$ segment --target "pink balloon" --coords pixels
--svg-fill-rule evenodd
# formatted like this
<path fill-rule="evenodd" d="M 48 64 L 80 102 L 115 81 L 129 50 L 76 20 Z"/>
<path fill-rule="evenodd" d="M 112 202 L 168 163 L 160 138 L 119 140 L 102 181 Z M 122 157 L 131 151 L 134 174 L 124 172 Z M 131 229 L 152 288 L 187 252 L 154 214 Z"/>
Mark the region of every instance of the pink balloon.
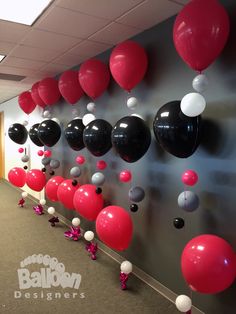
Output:
<path fill-rule="evenodd" d="M 53 153 L 49 150 L 45 150 L 47 151 L 44 151 L 44 156 L 46 157 L 50 157 L 52 154 Z"/>
<path fill-rule="evenodd" d="M 36 104 L 43 108 L 47 107 L 46 106 L 46 105 L 39 95 L 38 90 L 39 82 L 36 82 L 36 83 L 32 85 L 31 91 L 31 95 L 35 103 Z"/>
<path fill-rule="evenodd" d="M 85 157 L 81 155 L 80 155 L 76 157 L 76 162 L 79 164 L 84 164 L 85 162 Z"/>
<path fill-rule="evenodd" d="M 191 0 L 180 12 L 175 21 L 173 32 L 173 36 L 175 47 L 181 58 L 194 70 L 201 71 L 205 69 L 216 59 L 223 49 L 227 41 L 229 33 L 229 18 L 225 9 L 217 0 Z"/>
<path fill-rule="evenodd" d="M 182 182 L 186 185 L 191 186 L 195 185 L 198 181 L 198 176 L 196 172 L 192 170 L 186 170 L 182 175 Z"/>
<path fill-rule="evenodd" d="M 19 154 L 20 153 L 23 153 L 24 151 L 24 147 L 23 149 L 22 147 L 18 149 Z"/>
<path fill-rule="evenodd" d="M 125 182 L 125 183 L 130 181 L 132 179 L 132 175 L 130 171 L 128 170 L 125 170 L 121 171 L 119 175 L 119 179 L 121 182 Z"/>
<path fill-rule="evenodd" d="M 233 282 L 236 276 L 236 256 L 231 246 L 223 239 L 217 236 L 209 234 L 204 234 L 194 238 L 188 242 L 183 251 L 181 259 L 181 265 L 183 276 L 192 290 L 202 293 L 211 294 L 220 292 L 228 288 Z"/>
<path fill-rule="evenodd" d="M 96 222 L 96 231 L 99 237 L 104 243 L 110 247 L 119 251 L 123 251 L 123 250 L 127 249 L 132 239 L 133 227 L 132 221 L 130 216 L 128 212 L 121 207 L 117 206 L 108 206 L 101 211 L 97 217 Z"/>
<path fill-rule="evenodd" d="M 57 191 L 59 186 L 65 179 L 63 177 L 59 176 L 55 176 L 48 180 L 48 181 L 45 187 L 45 191 L 47 196 L 50 200 L 55 202 L 58 201 Z"/>
<path fill-rule="evenodd" d="M 103 199 L 102 194 L 97 194 L 96 191 L 96 185 L 87 184 L 83 185 L 75 192 L 74 197 L 73 203 L 76 210 L 80 215 L 88 220 L 92 221 L 96 220 L 97 217 L 100 211 L 102 210 L 104 202 Z"/>
<path fill-rule="evenodd" d="M 121 87 L 129 92 L 142 80 L 145 74 L 147 69 L 148 61 L 146 53 L 143 47 L 137 43 L 133 41 L 128 40 L 117 45 L 113 50 L 110 57 L 110 70 L 112 75 L 114 79 Z"/>
<path fill-rule="evenodd" d="M 98 160 L 100 161 L 97 161 L 96 165 L 99 170 L 103 170 L 107 167 L 107 163 L 103 160 Z"/>
<path fill-rule="evenodd" d="M 84 93 L 83 90 L 80 85 L 78 77 L 78 73 L 76 71 L 68 70 L 63 73 L 60 77 L 58 84 L 59 89 L 61 94 L 66 101 L 72 105 L 79 101 L 81 97 L 82 97 Z"/>
<path fill-rule="evenodd" d="M 31 170 L 27 172 L 26 177 L 26 183 L 28 186 L 30 188 L 35 191 L 39 192 L 40 191 L 45 187 L 46 183 L 46 177 L 44 173 L 41 170 L 37 169 L 31 169 Z"/>
<path fill-rule="evenodd" d="M 72 181 L 74 181 L 70 179 L 66 179 L 60 184 L 57 191 L 57 194 L 58 200 L 68 209 L 74 210 L 73 199 L 74 195 L 76 191 L 79 187 L 79 183 L 75 186 L 72 185 Z"/>
<path fill-rule="evenodd" d="M 85 93 L 93 99 L 95 99 L 102 95 L 107 88 L 109 84 L 110 79 L 110 75 L 109 70 L 106 64 L 105 64 L 99 60 L 95 59 L 90 59 L 82 64 L 79 71 L 79 81 L 81 86 Z"/>
<path fill-rule="evenodd" d="M 29 114 L 35 109 L 36 105 L 33 100 L 30 92 L 29 91 L 25 91 L 20 94 L 18 98 L 18 102 L 20 106 L 21 109 L 27 114 Z"/>
<path fill-rule="evenodd" d="M 11 184 L 17 187 L 23 187 L 25 185 L 26 179 L 26 173 L 23 169 L 18 167 L 13 167 L 8 173 L 8 179 Z"/>
<path fill-rule="evenodd" d="M 52 105 L 59 101 L 59 100 L 61 96 L 58 86 L 58 81 L 53 78 L 49 77 L 40 81 L 38 87 L 38 91 L 39 95 L 43 101 L 46 105 Z"/>

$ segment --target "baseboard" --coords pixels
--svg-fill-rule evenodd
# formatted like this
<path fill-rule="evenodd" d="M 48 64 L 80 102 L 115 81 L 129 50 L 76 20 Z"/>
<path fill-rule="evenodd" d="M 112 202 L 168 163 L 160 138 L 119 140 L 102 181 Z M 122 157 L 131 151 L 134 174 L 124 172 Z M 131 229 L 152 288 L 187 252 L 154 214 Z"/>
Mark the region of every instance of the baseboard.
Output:
<path fill-rule="evenodd" d="M 152 277 L 146 273 L 141 269 L 134 265 L 133 264 L 133 269 L 132 273 L 141 280 L 160 294 L 167 299 L 173 303 L 175 303 L 175 300 L 178 295 L 169 289 Z M 96 239 L 96 241 L 98 244 L 98 248 L 107 255 L 118 263 L 121 264 L 124 260 L 124 258 L 120 255 L 108 247 L 103 243 L 100 240 Z M 56 214 L 59 218 L 60 222 L 61 222 L 67 226 L 71 226 L 71 221 L 66 218 L 60 214 L 56 212 Z M 206 314 L 200 310 L 196 307 L 192 305 L 192 314 Z M 32 200 L 33 202 L 38 203 L 38 200 L 34 197 L 28 194 L 28 198 Z M 12 187 L 14 187 L 5 179 L 1 179 L 8 184 Z M 17 190 L 22 192 L 22 190 L 16 187 L 13 188 L 17 189 Z M 47 212 L 46 209 L 45 212 Z M 48 206 L 43 206 L 46 207 Z"/>

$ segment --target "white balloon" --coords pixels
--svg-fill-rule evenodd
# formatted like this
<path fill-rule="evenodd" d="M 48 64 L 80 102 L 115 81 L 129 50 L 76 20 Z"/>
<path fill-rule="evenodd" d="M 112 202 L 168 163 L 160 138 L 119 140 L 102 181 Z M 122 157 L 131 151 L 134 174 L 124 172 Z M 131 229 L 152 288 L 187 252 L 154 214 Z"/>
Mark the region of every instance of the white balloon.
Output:
<path fill-rule="evenodd" d="M 84 234 L 84 236 L 85 240 L 90 241 L 92 241 L 94 238 L 94 233 L 91 231 L 86 231 Z"/>
<path fill-rule="evenodd" d="M 127 107 L 132 110 L 134 110 L 137 106 L 138 102 L 137 98 L 133 97 L 129 97 L 131 98 L 128 98 L 127 103 Z"/>
<path fill-rule="evenodd" d="M 92 121 L 96 119 L 96 117 L 92 114 L 88 113 L 90 114 L 85 114 L 83 117 L 82 121 L 85 126 L 86 126 Z"/>
<path fill-rule="evenodd" d="M 209 83 L 208 79 L 205 74 L 200 74 L 198 75 L 194 78 L 192 82 L 192 86 L 196 91 L 200 93 L 204 92 L 207 88 Z"/>
<path fill-rule="evenodd" d="M 76 217 L 77 218 L 73 218 L 72 221 L 72 225 L 76 227 L 78 227 L 80 224 L 80 219 Z"/>
<path fill-rule="evenodd" d="M 135 116 L 140 118 L 144 120 L 145 120 L 144 117 L 138 114 L 134 113 L 135 114 L 131 114 L 131 116 Z"/>
<path fill-rule="evenodd" d="M 29 125 L 28 124 L 28 121 L 26 120 L 25 120 L 21 123 L 25 126 Z"/>
<path fill-rule="evenodd" d="M 72 115 L 76 116 L 79 115 L 79 110 L 75 108 L 72 110 Z"/>
<path fill-rule="evenodd" d="M 43 117 L 46 118 L 51 118 L 51 112 L 48 110 L 44 110 L 42 114 Z"/>
<path fill-rule="evenodd" d="M 28 195 L 28 193 L 26 192 L 22 192 L 22 195 L 21 193 L 22 198 L 26 198 Z"/>
<path fill-rule="evenodd" d="M 90 112 L 95 112 L 96 107 L 95 103 L 91 102 L 87 104 L 87 110 Z"/>
<path fill-rule="evenodd" d="M 184 295 L 179 295 L 176 299 L 175 303 L 177 308 L 180 312 L 184 312 L 185 313 L 189 311 L 190 309 L 191 311 L 192 303 L 191 299 L 188 296 Z"/>
<path fill-rule="evenodd" d="M 45 205 L 46 204 L 46 200 L 44 199 L 40 199 L 39 203 L 42 205 Z"/>
<path fill-rule="evenodd" d="M 47 211 L 48 211 L 48 214 L 54 215 L 55 213 L 55 208 L 53 207 L 49 207 Z"/>
<path fill-rule="evenodd" d="M 206 102 L 204 98 L 201 94 L 197 93 L 190 93 L 186 95 L 185 95 L 181 101 L 181 110 L 186 116 L 193 117 L 200 115 L 204 110 L 206 105 Z"/>
<path fill-rule="evenodd" d="M 132 263 L 131 263 L 128 261 L 124 261 L 123 263 L 122 261 L 120 268 L 121 272 L 126 273 L 124 274 L 128 274 L 132 272 Z"/>
<path fill-rule="evenodd" d="M 60 125 L 60 122 L 58 118 L 52 118 L 53 122 L 54 121 Z"/>

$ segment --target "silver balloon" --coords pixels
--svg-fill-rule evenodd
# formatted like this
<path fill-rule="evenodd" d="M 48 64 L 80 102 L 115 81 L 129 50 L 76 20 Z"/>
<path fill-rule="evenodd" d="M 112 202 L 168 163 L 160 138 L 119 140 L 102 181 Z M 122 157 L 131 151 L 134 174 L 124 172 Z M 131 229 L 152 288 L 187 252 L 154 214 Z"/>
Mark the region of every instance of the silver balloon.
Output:
<path fill-rule="evenodd" d="M 71 168 L 70 173 L 71 176 L 74 177 L 79 177 L 81 175 L 81 171 L 79 167 L 76 166 L 76 167 Z"/>
<path fill-rule="evenodd" d="M 51 159 L 50 163 L 50 167 L 53 169 L 56 169 L 60 167 L 60 161 L 55 159 Z"/>
<path fill-rule="evenodd" d="M 97 186 L 99 186 L 103 185 L 105 181 L 105 177 L 103 173 L 99 172 L 95 172 L 97 173 L 94 173 L 91 179 L 92 183 L 93 184 Z"/>
<path fill-rule="evenodd" d="M 50 111 L 48 110 L 44 110 L 42 114 L 42 117 L 47 118 L 51 118 L 52 115 Z"/>
<path fill-rule="evenodd" d="M 198 75 L 193 79 L 192 84 L 193 88 L 198 92 L 200 93 L 204 92 L 207 88 L 209 83 L 208 79 L 205 74 L 200 74 Z"/>
<path fill-rule="evenodd" d="M 96 108 L 96 107 L 95 103 L 91 102 L 87 104 L 87 110 L 90 112 L 94 113 Z"/>
<path fill-rule="evenodd" d="M 21 161 L 24 162 L 28 162 L 29 160 L 29 156 L 27 155 L 25 155 L 21 157 Z"/>
<path fill-rule="evenodd" d="M 136 202 L 136 203 L 140 202 L 144 199 L 145 195 L 145 191 L 140 187 L 138 186 L 134 186 L 136 187 L 132 187 L 129 191 L 129 198 L 132 202 Z"/>
<path fill-rule="evenodd" d="M 199 206 L 199 199 L 197 195 L 194 192 L 190 191 L 183 191 L 178 197 L 178 204 L 180 208 L 188 212 L 192 212 L 196 210 Z"/>
<path fill-rule="evenodd" d="M 44 157 L 41 161 L 41 163 L 45 166 L 49 164 L 50 164 L 51 158 L 47 157 Z"/>

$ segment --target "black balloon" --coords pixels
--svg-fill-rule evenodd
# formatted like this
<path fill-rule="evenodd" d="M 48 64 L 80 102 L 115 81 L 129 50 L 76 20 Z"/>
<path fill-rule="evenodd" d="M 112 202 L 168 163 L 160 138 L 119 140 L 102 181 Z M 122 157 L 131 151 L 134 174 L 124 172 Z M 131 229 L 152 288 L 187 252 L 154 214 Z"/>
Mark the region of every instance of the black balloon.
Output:
<path fill-rule="evenodd" d="M 86 147 L 94 156 L 102 156 L 109 151 L 112 146 L 111 141 L 111 135 L 112 127 L 109 122 L 106 121 L 102 119 L 98 119 L 91 121 L 85 128 L 83 134 L 83 140 Z"/>
<path fill-rule="evenodd" d="M 26 142 L 28 135 L 28 134 L 27 130 L 24 125 L 18 123 L 14 123 L 16 124 L 11 125 L 8 130 L 8 134 L 11 140 L 18 144 L 24 144 Z"/>
<path fill-rule="evenodd" d="M 112 143 L 118 153 L 122 159 L 130 163 L 134 162 L 138 160 L 145 154 L 149 147 L 151 142 L 151 134 L 149 129 L 145 123 L 143 119 L 135 116 L 128 116 L 119 120 L 114 127 L 112 133 Z"/>
<path fill-rule="evenodd" d="M 185 223 L 184 219 L 180 217 L 176 217 L 178 218 L 174 218 L 173 223 L 175 227 L 175 228 L 180 229 L 184 227 Z"/>
<path fill-rule="evenodd" d="M 41 142 L 45 145 L 49 147 L 50 147 L 54 146 L 57 143 L 60 138 L 61 134 L 61 129 L 59 125 L 59 124 L 52 120 L 45 120 L 39 125 L 38 130 L 38 136 Z"/>
<path fill-rule="evenodd" d="M 30 128 L 29 132 L 29 136 L 32 142 L 36 145 L 40 147 L 44 146 L 44 145 L 40 140 L 38 136 L 38 128 L 40 124 L 38 123 L 36 124 L 35 124 Z"/>
<path fill-rule="evenodd" d="M 64 132 L 65 136 L 66 139 L 69 145 L 73 150 L 78 151 L 84 148 L 85 146 L 83 140 L 83 132 L 85 127 L 82 122 L 82 119 L 74 119 L 68 123 L 67 127 Z"/>
<path fill-rule="evenodd" d="M 136 204 L 131 204 L 130 206 L 130 210 L 133 212 L 137 212 L 138 210 L 138 205 Z"/>
<path fill-rule="evenodd" d="M 175 156 L 181 158 L 186 158 L 190 156 L 194 153 L 198 146 L 200 142 L 201 124 L 201 116 L 191 117 L 186 116 L 181 112 L 180 105 L 181 101 L 173 101 L 166 104 L 159 109 L 155 117 L 153 124 L 153 128 L 155 136 L 158 142 L 159 142 L 163 149 Z"/>

